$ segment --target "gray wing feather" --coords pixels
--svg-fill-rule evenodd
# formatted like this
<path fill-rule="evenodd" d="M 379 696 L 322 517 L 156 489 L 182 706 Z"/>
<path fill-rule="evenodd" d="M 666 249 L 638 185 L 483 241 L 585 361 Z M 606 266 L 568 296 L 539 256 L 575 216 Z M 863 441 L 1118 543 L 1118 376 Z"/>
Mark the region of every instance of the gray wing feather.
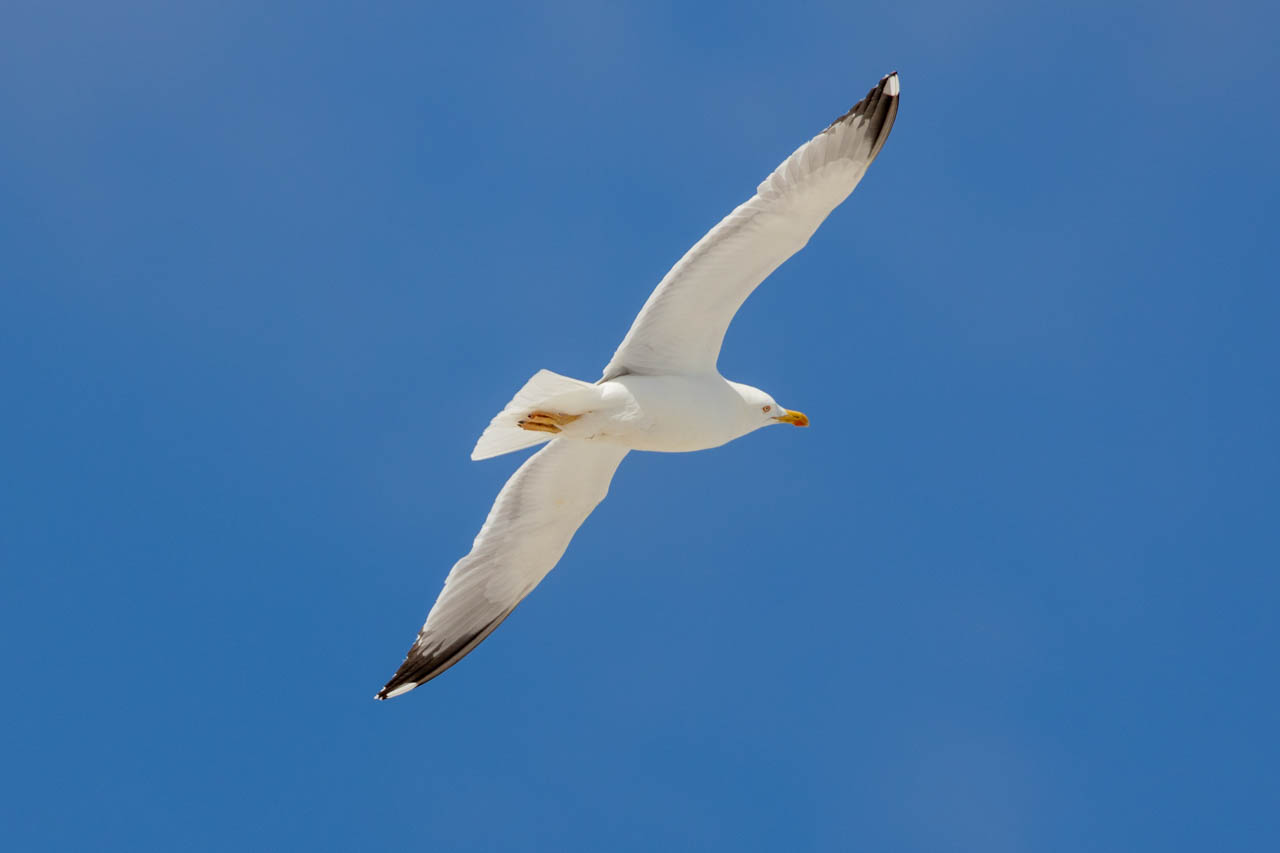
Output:
<path fill-rule="evenodd" d="M 893 126 L 898 106 L 897 73 L 886 76 L 856 105 L 786 159 L 758 188 L 755 196 L 734 210 L 687 252 L 658 285 L 645 304 L 603 374 L 604 381 L 625 374 L 684 374 L 714 371 L 725 332 L 741 304 L 768 275 L 805 244 L 830 212 L 850 194 L 883 146 Z"/>
<path fill-rule="evenodd" d="M 402 666 L 376 696 L 381 699 L 399 695 L 441 674 L 484 640 L 557 563 L 581 524 L 605 496 L 616 468 L 628 451 L 623 447 L 600 442 L 557 439 L 529 458 L 505 483 L 469 553 L 454 565 L 437 600 Z"/>

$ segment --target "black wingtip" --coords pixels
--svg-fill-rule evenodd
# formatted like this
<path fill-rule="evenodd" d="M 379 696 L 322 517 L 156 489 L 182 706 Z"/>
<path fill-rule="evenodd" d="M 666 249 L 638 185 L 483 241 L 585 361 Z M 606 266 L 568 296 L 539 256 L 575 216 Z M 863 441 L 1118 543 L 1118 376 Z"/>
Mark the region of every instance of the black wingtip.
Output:
<path fill-rule="evenodd" d="M 896 104 L 900 91 L 900 82 L 898 72 L 893 71 L 879 80 L 860 101 L 832 122 L 828 129 L 858 116 L 874 114 L 880 105 Z"/>
<path fill-rule="evenodd" d="M 405 660 L 391 679 L 375 696 L 378 701 L 397 697 L 418 687 L 443 673 L 472 651 L 479 643 L 485 639 L 508 617 L 516 605 L 512 606 L 481 628 L 463 636 L 447 646 L 426 650 L 416 642 L 407 655 Z"/>
<path fill-rule="evenodd" d="M 828 126 L 827 132 L 843 124 L 850 124 L 860 121 L 868 124 L 871 141 L 871 148 L 867 162 L 874 160 L 888 138 L 897 114 L 900 88 L 898 72 L 894 71 L 884 77 L 856 104 L 847 112 L 839 117 Z"/>

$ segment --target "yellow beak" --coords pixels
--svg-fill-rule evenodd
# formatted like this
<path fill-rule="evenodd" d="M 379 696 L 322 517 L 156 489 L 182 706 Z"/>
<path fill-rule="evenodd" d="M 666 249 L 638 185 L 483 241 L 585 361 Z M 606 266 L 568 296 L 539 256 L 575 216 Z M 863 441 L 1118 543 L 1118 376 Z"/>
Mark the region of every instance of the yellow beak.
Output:
<path fill-rule="evenodd" d="M 785 414 L 773 419 L 784 423 L 788 423 L 798 427 L 807 427 L 810 421 L 806 415 L 798 411 L 786 410 Z"/>

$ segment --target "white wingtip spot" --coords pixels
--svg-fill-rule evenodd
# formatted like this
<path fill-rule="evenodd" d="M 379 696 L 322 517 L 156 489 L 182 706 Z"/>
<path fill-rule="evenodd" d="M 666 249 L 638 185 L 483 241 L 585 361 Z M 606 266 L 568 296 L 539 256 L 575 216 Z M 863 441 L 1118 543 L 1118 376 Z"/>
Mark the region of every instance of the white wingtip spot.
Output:
<path fill-rule="evenodd" d="M 887 95 L 892 96 L 899 96 L 899 81 L 897 73 L 893 72 L 889 77 L 884 90 Z"/>
<path fill-rule="evenodd" d="M 393 690 L 386 693 L 384 698 L 388 699 L 393 698 L 408 692 L 418 686 L 418 682 L 408 682 L 397 687 Z"/>

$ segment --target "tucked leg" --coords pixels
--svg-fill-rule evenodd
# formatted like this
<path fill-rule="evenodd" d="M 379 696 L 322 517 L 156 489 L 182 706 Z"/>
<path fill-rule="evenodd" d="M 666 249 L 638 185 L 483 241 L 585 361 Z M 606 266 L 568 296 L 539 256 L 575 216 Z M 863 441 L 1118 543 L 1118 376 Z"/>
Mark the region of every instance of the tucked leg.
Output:
<path fill-rule="evenodd" d="M 576 420 L 582 416 L 562 413 L 539 411 L 534 411 L 517 423 L 521 428 L 532 431 L 542 431 L 552 433 L 560 433 L 562 427 Z"/>

